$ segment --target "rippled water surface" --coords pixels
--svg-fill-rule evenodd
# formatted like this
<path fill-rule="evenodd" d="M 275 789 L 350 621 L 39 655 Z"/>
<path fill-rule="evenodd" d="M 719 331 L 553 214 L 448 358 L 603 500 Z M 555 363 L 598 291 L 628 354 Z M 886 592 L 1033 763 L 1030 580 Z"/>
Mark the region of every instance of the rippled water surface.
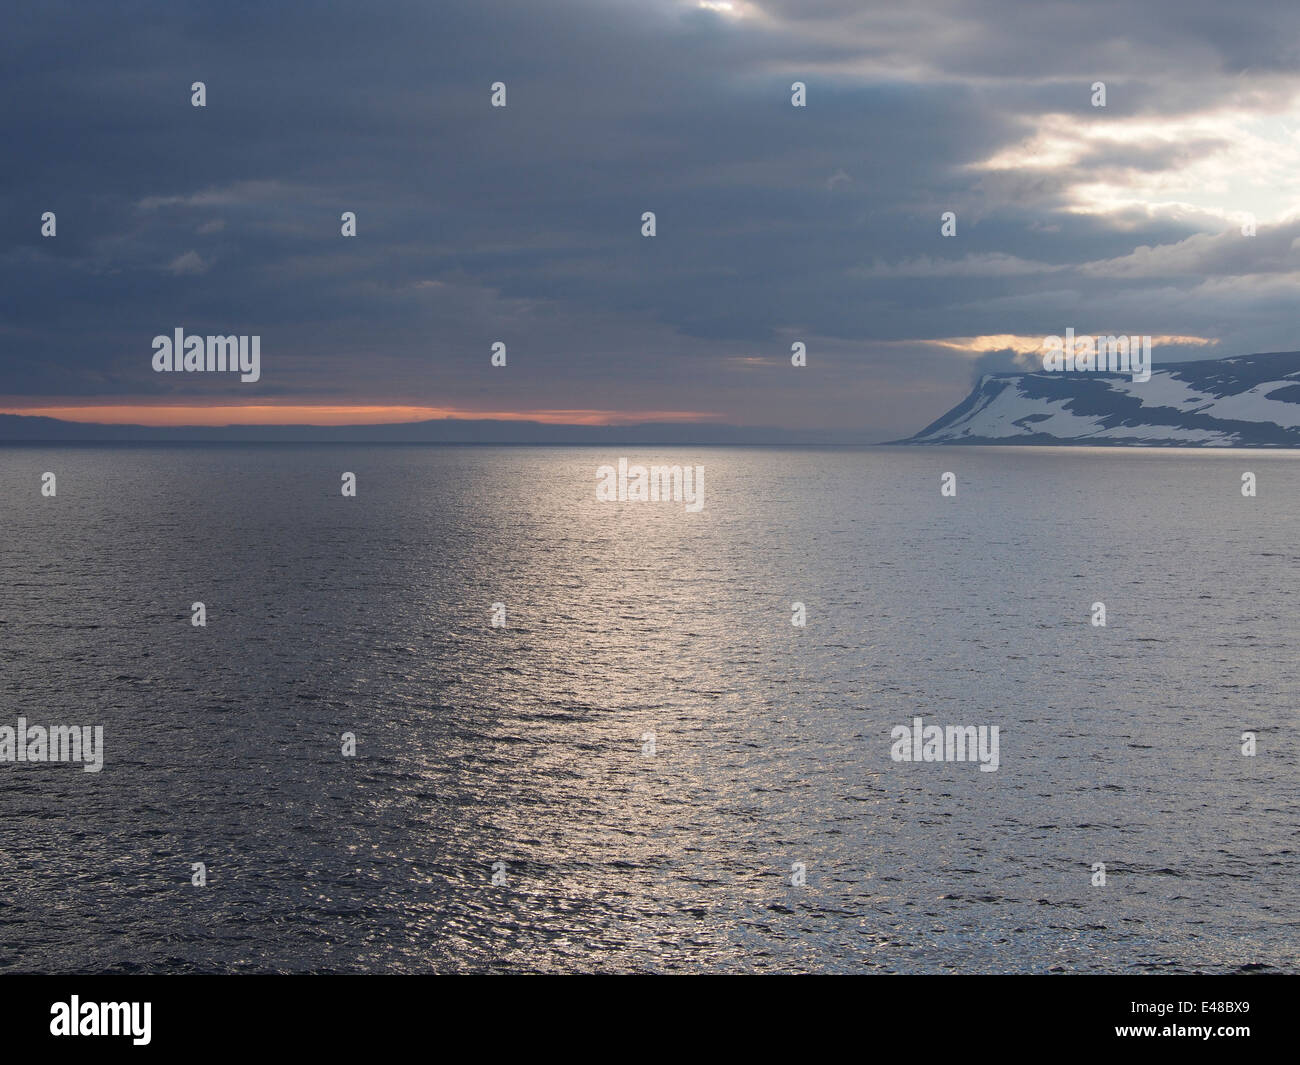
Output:
<path fill-rule="evenodd" d="M 69 765 L 0 763 L 0 969 L 56 971 L 1233 971 L 1246 966 L 1296 971 L 1300 929 L 1296 723 L 1300 455 L 1065 449 L 532 449 L 254 446 L 202 448 L 0 448 L 0 723 L 103 724 L 106 767 L 97 775 Z M 596 501 L 596 466 L 629 459 L 705 465 L 705 508 Z M 890 730 L 918 715 L 928 723 L 1000 726 L 1000 768 L 891 762 Z M 1258 474 L 1259 496 L 1241 497 L 1242 471 Z M 957 498 L 940 497 L 942 472 L 958 474 Z M 57 497 L 40 497 L 42 472 L 57 472 Z M 342 472 L 357 473 L 357 498 L 340 495 Z M 1258 734 L 1258 756 L 1241 755 L 1242 732 Z M 208 626 L 190 625 L 192 602 L 206 603 Z M 1088 624 L 1095 601 L 1106 603 L 1107 627 Z M 193 862 L 207 864 L 207 887 L 190 885 Z M 505 604 L 507 627 L 491 628 L 492 603 Z M 1090 886 L 1094 862 L 1106 863 L 1107 886 Z M 344 732 L 357 736 L 357 757 L 340 755 Z M 807 627 L 791 625 L 793 602 L 806 604 Z"/>

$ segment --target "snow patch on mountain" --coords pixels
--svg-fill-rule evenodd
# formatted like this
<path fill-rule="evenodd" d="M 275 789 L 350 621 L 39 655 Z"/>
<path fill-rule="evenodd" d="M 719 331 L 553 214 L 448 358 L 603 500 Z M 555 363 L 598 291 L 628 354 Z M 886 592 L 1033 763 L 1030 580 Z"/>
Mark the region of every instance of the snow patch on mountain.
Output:
<path fill-rule="evenodd" d="M 1170 364 L 1153 370 L 1150 380 L 1141 383 L 1119 374 L 1088 372 L 1005 374 L 985 375 L 964 401 L 905 443 L 1089 444 L 1146 446 L 1261 447 L 1300 447 L 1300 352 L 1284 352 Z"/>

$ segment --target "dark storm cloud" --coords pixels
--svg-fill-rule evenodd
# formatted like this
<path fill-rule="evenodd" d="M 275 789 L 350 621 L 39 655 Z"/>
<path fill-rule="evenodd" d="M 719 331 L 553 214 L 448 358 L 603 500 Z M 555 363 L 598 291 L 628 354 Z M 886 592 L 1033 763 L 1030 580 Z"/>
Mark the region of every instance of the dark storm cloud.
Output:
<path fill-rule="evenodd" d="M 515 408 L 721 411 L 734 422 L 860 427 L 889 437 L 930 419 L 965 388 L 975 360 L 916 342 L 991 334 L 1046 334 L 1105 318 L 1121 330 L 1221 336 L 1235 350 L 1286 347 L 1285 275 L 1297 266 L 1282 229 L 1245 247 L 1211 217 L 1152 212 L 1070 213 L 1081 174 L 1158 175 L 1214 158 L 1223 137 L 1213 130 L 1175 143 L 1088 141 L 1069 164 L 995 171 L 979 165 L 1031 135 L 1040 116 L 1066 113 L 1090 122 L 1089 83 L 1110 78 L 1107 117 L 1186 114 L 1247 96 L 1266 110 L 1291 91 L 1297 16 L 1289 5 L 1149 4 L 959 4 L 737 3 L 741 18 L 669 1 L 338 5 L 186 3 L 24 6 L 10 17 L 0 72 L 7 165 L 0 172 L 3 396 L 307 399 Z M 257 387 L 149 372 L 150 338 L 181 325 L 192 332 L 261 333 L 265 370 Z M 491 341 L 509 344 L 508 370 L 487 367 Z M 810 367 L 789 368 L 789 344 L 809 343 Z M 959 238 L 940 238 L 939 214 L 958 212 Z M 507 82 L 509 107 L 489 108 L 489 84 Z M 790 107 L 791 81 L 808 82 L 809 107 Z M 58 238 L 39 237 L 39 215 L 58 212 Z M 357 212 L 359 237 L 339 236 L 341 211 Z M 206 82 L 208 107 L 190 107 L 190 83 Z M 657 212 L 659 236 L 639 236 L 644 210 Z"/>

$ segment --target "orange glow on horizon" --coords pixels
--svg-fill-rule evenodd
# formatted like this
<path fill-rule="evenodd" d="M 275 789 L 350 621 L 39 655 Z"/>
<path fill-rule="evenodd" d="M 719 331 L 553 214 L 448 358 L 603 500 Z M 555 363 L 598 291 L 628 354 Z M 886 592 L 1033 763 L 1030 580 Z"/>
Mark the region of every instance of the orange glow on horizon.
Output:
<path fill-rule="evenodd" d="M 121 404 L 117 405 L 0 407 L 0 414 L 50 417 L 70 422 L 161 427 L 215 427 L 233 425 L 304 425 L 327 426 L 395 424 L 434 420 L 476 420 L 531 421 L 540 423 L 596 426 L 658 422 L 703 422 L 721 418 L 715 413 L 683 411 L 618 411 L 583 409 L 573 410 L 489 411 L 403 405 L 331 405 L 309 404 L 268 405 L 185 405 Z"/>

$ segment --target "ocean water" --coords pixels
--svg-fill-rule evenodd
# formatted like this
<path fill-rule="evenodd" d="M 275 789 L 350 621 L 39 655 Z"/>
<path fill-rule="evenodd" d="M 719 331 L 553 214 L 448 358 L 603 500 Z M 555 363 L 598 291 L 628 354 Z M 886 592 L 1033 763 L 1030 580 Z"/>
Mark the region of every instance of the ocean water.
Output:
<path fill-rule="evenodd" d="M 1300 454 L 985 448 L 843 450 L 240 446 L 0 448 L 0 724 L 102 724 L 105 768 L 92 774 L 70 764 L 0 763 L 0 970 L 68 972 L 439 971 L 1212 972 L 1300 969 L 1297 592 Z M 704 504 L 597 502 L 596 467 L 621 458 L 705 466 Z M 1001 764 L 894 762 L 890 730 L 919 716 L 928 724 L 999 725 Z M 57 497 L 40 496 L 42 472 L 57 473 Z M 357 497 L 340 495 L 342 472 L 357 474 Z M 940 496 L 942 472 L 957 474 L 957 496 Z M 1257 498 L 1239 491 L 1245 470 L 1258 475 Z M 190 625 L 192 602 L 206 604 L 207 627 Z M 1242 756 L 1244 731 L 1257 734 L 1258 754 Z M 506 626 L 491 627 L 493 603 L 505 604 Z M 341 755 L 343 733 L 356 735 L 356 757 Z M 1099 600 L 1108 625 L 1089 624 Z"/>

